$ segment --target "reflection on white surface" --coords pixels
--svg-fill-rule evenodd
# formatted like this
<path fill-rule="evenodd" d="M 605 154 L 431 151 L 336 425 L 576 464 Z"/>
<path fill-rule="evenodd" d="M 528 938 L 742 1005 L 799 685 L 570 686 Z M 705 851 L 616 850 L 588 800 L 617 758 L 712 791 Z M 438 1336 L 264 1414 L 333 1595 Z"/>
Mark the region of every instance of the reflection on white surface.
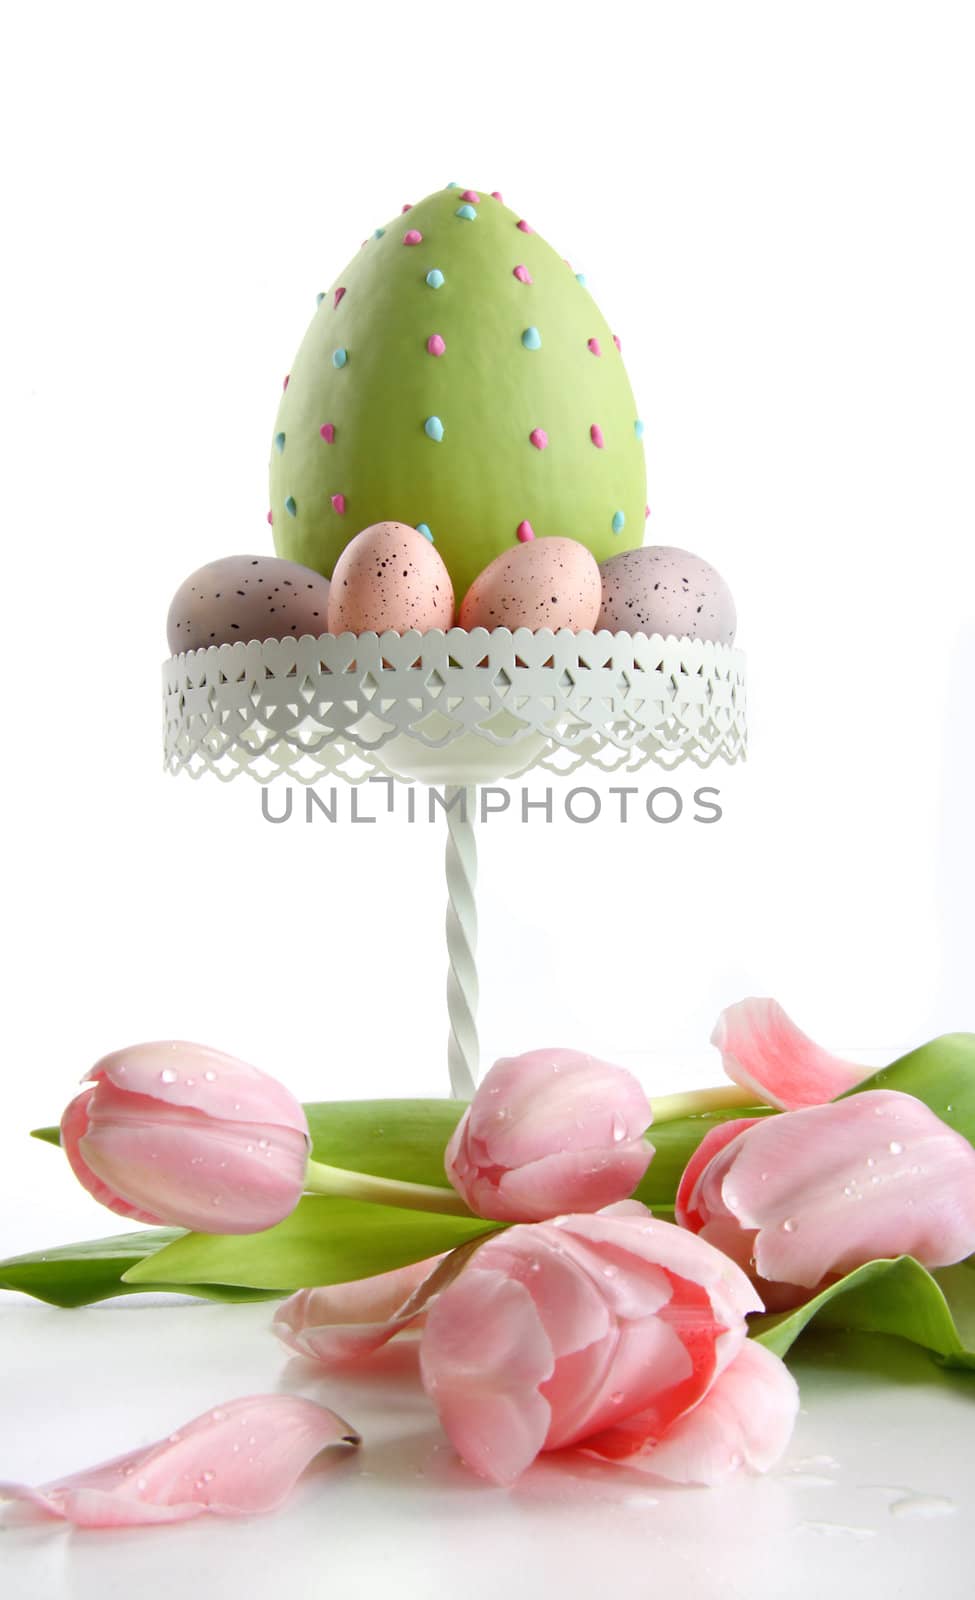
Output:
<path fill-rule="evenodd" d="M 874 1372 L 878 1345 L 867 1338 L 826 1337 L 807 1344 L 796 1365 L 803 1405 L 789 1455 L 775 1474 L 709 1490 L 676 1488 L 578 1456 L 543 1457 L 512 1490 L 487 1487 L 454 1457 L 416 1380 L 416 1348 L 406 1341 L 347 1374 L 323 1376 L 309 1363 L 288 1357 L 268 1331 L 270 1305 L 232 1307 L 141 1297 L 76 1312 L 55 1311 L 9 1295 L 0 1306 L 0 1327 L 9 1358 L 0 1385 L 0 1414 L 5 1420 L 0 1476 L 39 1482 L 158 1437 L 221 1399 L 281 1387 L 331 1404 L 363 1430 L 364 1446 L 347 1462 L 325 1456 L 311 1469 L 281 1513 L 232 1523 L 214 1518 L 158 1530 L 76 1534 L 60 1527 L 6 1528 L 0 1543 L 9 1595 L 17 1600 L 96 1600 L 136 1593 L 144 1600 L 199 1590 L 199 1574 L 207 1571 L 206 1596 L 317 1598 L 325 1592 L 426 1600 L 453 1593 L 465 1600 L 524 1600 L 544 1593 L 582 1600 L 615 1581 L 640 1600 L 677 1592 L 686 1600 L 794 1600 L 823 1595 L 891 1596 L 918 1593 L 935 1571 L 943 1600 L 963 1593 L 965 1527 L 975 1505 L 970 1443 L 975 1383 L 944 1371 L 911 1347 L 885 1339 L 886 1377 Z"/>

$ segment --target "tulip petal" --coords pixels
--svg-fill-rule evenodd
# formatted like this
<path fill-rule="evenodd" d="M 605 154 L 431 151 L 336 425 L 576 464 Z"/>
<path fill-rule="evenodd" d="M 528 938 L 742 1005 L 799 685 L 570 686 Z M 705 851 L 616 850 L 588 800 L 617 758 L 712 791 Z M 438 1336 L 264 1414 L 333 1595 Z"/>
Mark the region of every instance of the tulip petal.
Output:
<path fill-rule="evenodd" d="M 753 1341 L 747 1339 L 734 1359 L 699 1404 L 676 1420 L 661 1436 L 650 1427 L 632 1455 L 619 1455 L 606 1449 L 607 1439 L 589 1441 L 586 1447 L 592 1454 L 613 1454 L 618 1463 L 643 1470 L 654 1477 L 680 1483 L 718 1484 L 744 1466 L 755 1472 L 765 1472 L 780 1459 L 790 1440 L 798 1410 L 798 1387 L 781 1359 Z M 630 1438 L 637 1436 L 639 1419 L 633 1418 L 630 1425 Z"/>
<path fill-rule="evenodd" d="M 326 1446 L 337 1443 L 359 1444 L 357 1432 L 333 1412 L 301 1397 L 275 1394 L 236 1399 L 204 1415 L 158 1443 L 36 1489 L 16 1484 L 0 1484 L 0 1497 L 28 1504 L 44 1514 L 87 1528 L 106 1528 L 185 1520 L 207 1513 L 231 1516 L 270 1511 L 282 1503 L 307 1465 Z"/>
<path fill-rule="evenodd" d="M 567 1210 L 598 1211 L 637 1187 L 646 1171 L 654 1152 L 651 1144 L 640 1138 L 597 1153 L 590 1151 L 566 1151 L 553 1154 L 503 1173 L 490 1200 L 491 1210 L 483 1214 L 497 1220 L 522 1221 L 542 1221 Z"/>
<path fill-rule="evenodd" d="M 271 1330 L 295 1352 L 332 1367 L 367 1356 L 382 1347 L 397 1334 L 417 1322 L 424 1312 L 423 1304 L 412 1309 L 415 1291 L 432 1277 L 441 1258 L 432 1258 L 372 1277 L 326 1287 L 300 1290 L 279 1306 Z"/>
<path fill-rule="evenodd" d="M 762 1119 L 752 1118 L 728 1119 L 710 1128 L 691 1157 L 681 1177 L 675 1201 L 675 1217 L 679 1226 L 699 1232 L 712 1215 L 720 1195 L 720 1181 L 735 1155 L 729 1148 L 743 1132 Z M 722 1151 L 726 1152 L 720 1164 L 715 1159 Z"/>
<path fill-rule="evenodd" d="M 456 1450 L 473 1470 L 496 1484 L 509 1484 L 528 1466 L 544 1445 L 551 1417 L 551 1407 L 538 1390 L 554 1369 L 553 1348 L 526 1287 L 502 1273 L 475 1264 L 466 1269 L 430 1309 L 420 1351 L 423 1383 Z"/>
<path fill-rule="evenodd" d="M 195 1110 L 207 1118 L 285 1128 L 304 1135 L 310 1149 L 307 1120 L 299 1102 L 282 1083 L 257 1068 L 213 1048 L 185 1041 L 155 1041 L 131 1046 L 103 1057 L 86 1077 L 86 1081 L 108 1080 L 118 1089 L 134 1095 L 144 1095 L 168 1105 Z"/>
<path fill-rule="evenodd" d="M 95 1092 L 94 1087 L 85 1090 L 71 1101 L 63 1114 L 60 1127 L 61 1143 L 73 1173 L 82 1185 L 97 1201 L 118 1214 L 134 1220 L 152 1225 L 160 1225 L 162 1218 L 147 1208 L 131 1203 L 119 1195 L 88 1166 L 81 1152 L 81 1141 L 88 1129 L 89 1108 Z"/>
<path fill-rule="evenodd" d="M 916 1098 L 896 1091 L 861 1092 L 839 1102 L 763 1119 L 743 1136 L 721 1184 L 722 1202 L 744 1228 L 757 1229 L 754 1249 L 757 1272 L 764 1278 L 814 1288 L 829 1274 L 844 1274 L 871 1259 L 909 1254 L 928 1267 L 948 1266 L 975 1251 L 975 1149 Z"/>
<path fill-rule="evenodd" d="M 793 1110 L 830 1101 L 857 1085 L 874 1070 L 832 1056 L 807 1037 L 773 999 L 748 998 L 722 1011 L 710 1040 L 721 1053 L 726 1075 L 744 1088 L 755 1091 L 757 1098 L 780 1109 Z"/>

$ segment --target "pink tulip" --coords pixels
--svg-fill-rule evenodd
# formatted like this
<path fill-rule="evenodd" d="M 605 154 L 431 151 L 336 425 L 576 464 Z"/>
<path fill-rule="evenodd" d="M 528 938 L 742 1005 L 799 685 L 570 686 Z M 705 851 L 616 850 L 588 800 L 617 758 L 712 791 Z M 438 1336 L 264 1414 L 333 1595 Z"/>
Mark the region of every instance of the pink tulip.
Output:
<path fill-rule="evenodd" d="M 642 1137 L 653 1119 L 650 1105 L 639 1083 L 628 1071 L 572 1050 L 552 1049 L 499 1060 L 486 1075 L 446 1148 L 445 1166 L 448 1179 L 472 1210 L 483 1217 L 511 1222 L 543 1220 L 565 1211 L 596 1211 L 631 1194 L 648 1167 L 654 1148 Z"/>
<path fill-rule="evenodd" d="M 698 1239 L 632 1204 L 597 1215 L 576 1215 L 511 1229 L 484 1242 L 452 1284 L 430 1306 L 420 1349 L 422 1378 L 447 1434 L 468 1466 L 495 1483 L 511 1483 L 541 1452 L 573 1447 L 659 1477 L 714 1484 L 744 1464 L 762 1471 L 778 1458 L 788 1441 L 797 1409 L 797 1388 L 780 1360 L 747 1347 L 745 1314 L 762 1306 L 747 1278 L 730 1260 Z"/>
<path fill-rule="evenodd" d="M 265 1230 L 292 1212 L 302 1194 L 310 1141 L 304 1110 L 283 1086 L 255 1068 L 202 1045 L 167 1041 L 138 1045 L 104 1057 L 87 1077 L 88 1086 L 68 1106 L 61 1121 L 61 1141 L 76 1177 L 95 1198 L 118 1214 L 151 1224 L 164 1223 L 222 1235 Z"/>
<path fill-rule="evenodd" d="M 686 1168 L 676 1198 L 676 1220 L 772 1284 L 798 1286 L 794 1295 L 765 1296 L 776 1309 L 806 1297 L 797 1290 L 810 1290 L 871 1260 L 909 1254 L 930 1268 L 955 1263 L 975 1251 L 975 1149 L 915 1097 L 894 1091 L 862 1091 L 841 1101 L 758 1119 L 738 1119 L 710 1129 Z"/>
<path fill-rule="evenodd" d="M 0 1483 L 0 1497 L 27 1504 L 43 1515 L 64 1520 L 78 1527 L 101 1529 L 188 1520 L 206 1513 L 231 1516 L 271 1511 L 282 1503 L 307 1465 L 323 1448 L 336 1443 L 358 1445 L 360 1436 L 334 1412 L 300 1397 L 272 1394 L 234 1400 L 196 1419 L 162 1441 L 36 1489 L 22 1484 Z"/>
<path fill-rule="evenodd" d="M 757 1100 L 787 1111 L 831 1101 L 864 1080 L 872 1070 L 828 1054 L 799 1030 L 775 1000 L 749 998 L 726 1009 L 719 1018 L 710 1040 L 722 1054 L 724 1070 L 734 1082 L 754 1092 Z"/>

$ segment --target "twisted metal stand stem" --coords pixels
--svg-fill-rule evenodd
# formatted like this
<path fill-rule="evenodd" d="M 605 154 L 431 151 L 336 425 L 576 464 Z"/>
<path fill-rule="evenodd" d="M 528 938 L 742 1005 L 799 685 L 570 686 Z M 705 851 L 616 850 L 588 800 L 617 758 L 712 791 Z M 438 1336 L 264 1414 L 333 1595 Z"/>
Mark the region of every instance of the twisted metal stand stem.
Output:
<path fill-rule="evenodd" d="M 475 786 L 447 786 L 445 794 L 448 835 L 445 853 L 445 865 L 449 899 L 446 914 L 446 936 L 449 960 L 447 999 L 450 1027 L 448 1043 L 448 1066 L 452 1097 L 469 1100 L 474 1092 L 479 1067 L 479 1051 L 476 1024 L 478 985 L 476 960 L 477 920 L 475 895 L 477 858 L 474 824 L 477 792 Z"/>

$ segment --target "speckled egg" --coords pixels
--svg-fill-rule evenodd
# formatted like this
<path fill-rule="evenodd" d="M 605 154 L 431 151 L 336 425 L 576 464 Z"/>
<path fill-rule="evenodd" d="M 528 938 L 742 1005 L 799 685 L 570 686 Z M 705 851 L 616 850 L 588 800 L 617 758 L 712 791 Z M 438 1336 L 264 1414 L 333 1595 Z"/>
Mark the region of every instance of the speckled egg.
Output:
<path fill-rule="evenodd" d="M 570 538 L 544 537 L 516 545 L 495 558 L 474 581 L 463 600 L 460 611 L 461 627 L 553 629 L 565 628 L 577 632 L 595 627 L 601 600 L 600 570 L 593 556 L 585 546 Z"/>
<path fill-rule="evenodd" d="M 447 569 L 431 541 L 414 527 L 392 521 L 374 524 L 357 534 L 339 555 L 333 572 L 328 611 L 329 631 L 334 634 L 392 630 L 401 633 L 411 630 L 449 629 L 454 623 L 454 592 Z"/>
<path fill-rule="evenodd" d="M 167 620 L 168 645 L 173 654 L 231 642 L 311 635 L 317 637 L 328 631 L 327 614 L 330 583 L 322 575 L 289 560 L 266 556 L 234 555 L 210 562 L 187 577 L 172 599 Z"/>
<path fill-rule="evenodd" d="M 678 548 L 658 545 L 621 553 L 601 565 L 602 582 L 602 604 L 598 621 L 599 629 L 689 637 L 731 646 L 734 642 L 737 622 L 735 605 L 729 589 L 721 575 L 702 558 Z"/>

